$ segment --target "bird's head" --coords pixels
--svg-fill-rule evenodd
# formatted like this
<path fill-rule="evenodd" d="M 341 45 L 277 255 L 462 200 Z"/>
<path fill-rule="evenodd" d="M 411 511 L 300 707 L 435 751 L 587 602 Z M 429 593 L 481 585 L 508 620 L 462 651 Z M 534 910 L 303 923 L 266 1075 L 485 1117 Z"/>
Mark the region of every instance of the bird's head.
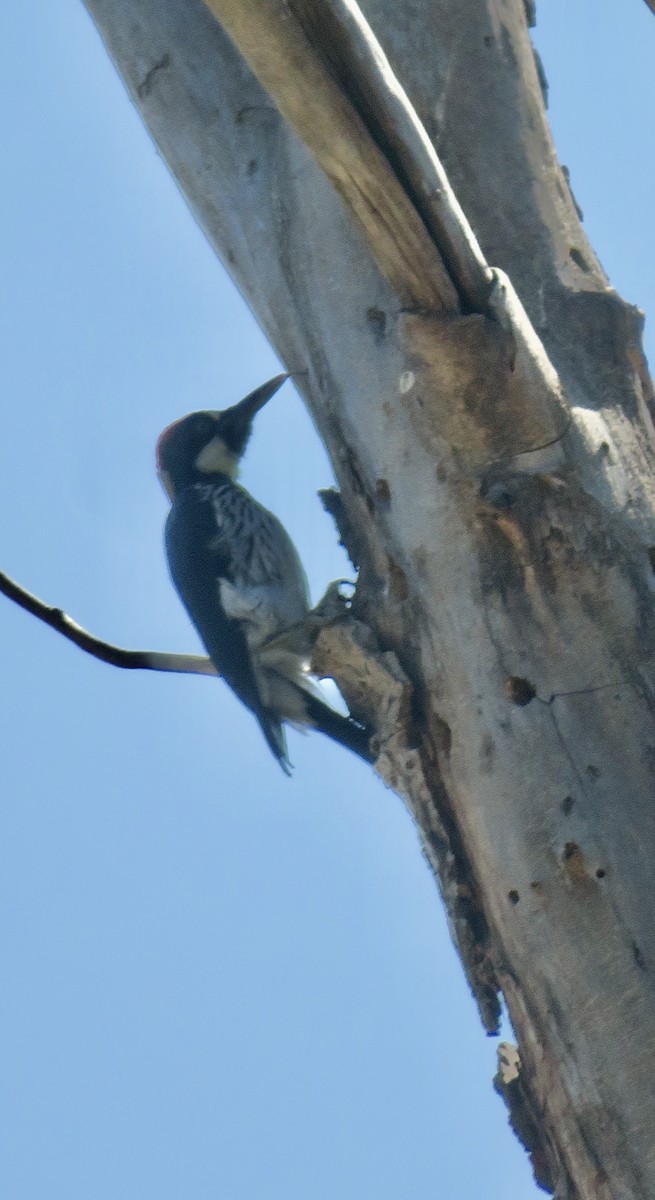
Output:
<path fill-rule="evenodd" d="M 238 470 L 239 462 L 246 448 L 255 415 L 288 378 L 288 374 L 281 374 L 262 385 L 234 406 L 223 411 L 199 411 L 188 414 L 167 427 L 159 437 L 156 450 L 157 473 L 171 501 L 184 489 L 213 475 L 220 474 L 235 480 Z"/>

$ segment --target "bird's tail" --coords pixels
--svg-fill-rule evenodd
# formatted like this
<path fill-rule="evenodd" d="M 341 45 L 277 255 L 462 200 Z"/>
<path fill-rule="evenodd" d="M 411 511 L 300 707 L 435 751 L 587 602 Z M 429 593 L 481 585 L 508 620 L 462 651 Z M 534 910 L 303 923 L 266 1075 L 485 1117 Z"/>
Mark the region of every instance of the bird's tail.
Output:
<path fill-rule="evenodd" d="M 286 775 L 291 777 L 292 771 L 292 766 L 289 760 L 285 732 L 282 722 L 274 715 L 266 711 L 255 713 L 265 738 L 268 745 Z"/>
<path fill-rule="evenodd" d="M 307 671 L 303 661 L 296 652 L 290 651 L 282 640 L 267 646 L 261 657 L 259 678 L 260 692 L 263 702 L 262 710 L 256 713 L 269 746 L 285 772 L 290 773 L 283 722 L 287 722 L 298 728 L 314 728 L 370 763 L 375 760 L 370 748 L 370 732 L 350 716 L 344 716 L 332 709 L 320 696 L 315 680 Z"/>
<path fill-rule="evenodd" d="M 303 721 L 294 720 L 293 724 L 298 728 L 312 728 L 317 730 L 354 753 L 369 764 L 375 760 L 370 748 L 370 735 L 363 726 L 350 717 L 346 717 L 336 712 L 315 695 L 302 689 L 302 705 L 304 709 L 304 717 Z M 269 747 L 286 775 L 290 777 L 292 770 L 288 755 L 284 725 L 275 715 L 265 712 L 257 715 L 263 733 Z"/>
<path fill-rule="evenodd" d="M 370 733 L 361 725 L 351 717 L 346 717 L 336 712 L 315 694 L 304 691 L 303 698 L 309 724 L 336 742 L 350 750 L 369 763 L 375 760 L 370 748 Z"/>

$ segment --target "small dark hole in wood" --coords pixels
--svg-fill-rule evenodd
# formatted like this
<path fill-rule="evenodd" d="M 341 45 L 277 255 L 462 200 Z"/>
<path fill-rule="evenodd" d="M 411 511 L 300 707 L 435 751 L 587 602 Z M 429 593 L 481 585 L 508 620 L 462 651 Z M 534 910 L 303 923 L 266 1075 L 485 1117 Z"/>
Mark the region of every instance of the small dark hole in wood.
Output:
<path fill-rule="evenodd" d="M 447 755 L 451 754 L 452 742 L 452 734 L 450 726 L 446 722 L 440 718 L 436 716 L 434 728 L 435 727 L 437 745 L 437 749 Z"/>
<path fill-rule="evenodd" d="M 574 799 L 570 796 L 566 796 L 561 803 L 561 807 L 564 814 L 568 816 L 571 812 L 573 808 L 574 804 Z"/>
<path fill-rule="evenodd" d="M 376 502 L 383 508 L 388 508 L 391 500 L 389 486 L 387 480 L 383 478 L 379 478 L 376 482 L 375 491 Z"/>
<path fill-rule="evenodd" d="M 565 844 L 563 851 L 563 857 L 565 860 L 569 860 L 575 856 L 580 851 L 577 843 L 570 841 Z"/>
<path fill-rule="evenodd" d="M 605 878 L 606 874 L 606 870 L 602 868 L 598 868 L 595 873 L 597 879 L 601 879 Z"/>
<path fill-rule="evenodd" d="M 635 941 L 632 941 L 632 948 L 634 960 L 636 964 L 642 971 L 647 971 L 647 966 L 642 951 Z"/>
<path fill-rule="evenodd" d="M 584 272 L 588 272 L 590 268 L 582 253 L 575 247 L 570 247 L 569 253 L 571 260 Z"/>
<path fill-rule="evenodd" d="M 507 509 L 511 507 L 514 501 L 514 496 L 509 488 L 500 483 L 494 483 L 489 487 L 481 490 L 481 494 L 488 503 L 500 509 Z"/>
<path fill-rule="evenodd" d="M 384 339 L 386 332 L 387 319 L 384 311 L 376 307 L 372 306 L 366 310 L 366 316 L 372 331 L 375 343 L 379 345 Z"/>
<path fill-rule="evenodd" d="M 515 889 L 511 889 L 508 893 L 508 898 L 513 905 L 518 904 L 520 899 L 519 892 Z"/>
<path fill-rule="evenodd" d="M 536 696 L 536 690 L 531 682 L 522 677 L 514 676 L 509 676 L 505 682 L 505 691 L 508 697 L 515 705 L 523 707 L 528 705 Z"/>

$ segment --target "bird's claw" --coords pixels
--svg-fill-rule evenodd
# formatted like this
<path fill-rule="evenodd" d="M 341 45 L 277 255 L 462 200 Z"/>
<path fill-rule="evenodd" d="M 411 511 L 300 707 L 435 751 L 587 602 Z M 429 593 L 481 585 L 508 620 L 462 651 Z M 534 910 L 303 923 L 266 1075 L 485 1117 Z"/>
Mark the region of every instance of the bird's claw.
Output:
<path fill-rule="evenodd" d="M 343 617 L 350 607 L 354 594 L 356 585 L 350 580 L 341 579 L 330 582 L 322 598 L 312 611 L 312 616 L 323 622 L 333 621 Z M 344 595 L 341 590 L 344 586 L 352 589 L 350 595 Z"/>

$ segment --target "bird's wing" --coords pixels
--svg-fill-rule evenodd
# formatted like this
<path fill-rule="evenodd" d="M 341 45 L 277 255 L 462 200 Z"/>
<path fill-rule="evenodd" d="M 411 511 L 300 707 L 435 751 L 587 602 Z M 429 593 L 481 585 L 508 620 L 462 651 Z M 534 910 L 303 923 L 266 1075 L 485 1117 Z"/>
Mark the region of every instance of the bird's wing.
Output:
<path fill-rule="evenodd" d="M 254 714 L 275 757 L 287 768 L 288 763 L 284 732 L 280 722 L 263 704 L 248 635 L 249 626 L 245 612 L 238 614 L 231 603 L 226 610 L 223 596 L 236 587 L 250 555 L 258 569 L 258 556 L 251 550 L 254 501 L 239 489 L 228 483 L 221 485 L 200 485 L 188 489 L 177 498 L 170 512 L 166 527 L 166 550 L 172 581 L 216 668 L 241 700 Z M 239 503 L 243 495 L 251 504 Z"/>
<path fill-rule="evenodd" d="M 291 605 L 299 605 L 305 611 L 308 605 L 307 581 L 295 547 L 280 521 L 240 486 L 227 482 L 213 487 L 212 502 L 216 526 L 215 545 L 217 554 L 227 557 L 223 564 L 226 578 L 242 591 L 279 585 L 283 587 Z"/>

